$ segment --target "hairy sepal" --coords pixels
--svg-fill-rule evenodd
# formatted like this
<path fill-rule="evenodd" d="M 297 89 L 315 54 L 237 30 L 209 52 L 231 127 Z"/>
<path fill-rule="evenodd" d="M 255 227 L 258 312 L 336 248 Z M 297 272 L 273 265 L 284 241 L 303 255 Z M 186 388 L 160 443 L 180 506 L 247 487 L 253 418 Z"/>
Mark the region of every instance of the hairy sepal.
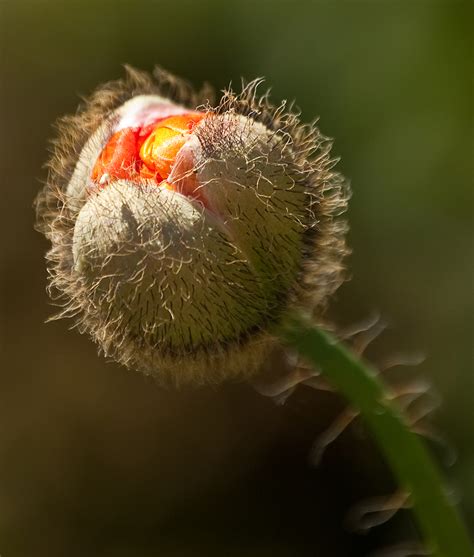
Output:
<path fill-rule="evenodd" d="M 258 338 L 273 301 L 266 296 L 265 286 L 254 273 L 241 250 L 227 235 L 225 227 L 200 205 L 180 194 L 149 184 L 138 185 L 120 180 L 91 197 L 82 208 L 75 223 L 73 241 L 74 266 L 71 278 L 81 284 L 81 304 L 84 308 L 83 325 L 100 345 L 106 354 L 128 365 L 154 375 L 165 374 L 170 361 L 181 361 L 183 377 L 177 377 L 176 382 L 187 382 L 187 367 L 194 370 L 192 374 L 212 376 L 220 372 L 209 368 L 209 362 L 201 354 L 224 352 L 224 347 L 251 333 Z M 200 370 L 196 356 L 199 352 L 203 361 Z M 255 365 L 245 373 L 253 373 Z"/>

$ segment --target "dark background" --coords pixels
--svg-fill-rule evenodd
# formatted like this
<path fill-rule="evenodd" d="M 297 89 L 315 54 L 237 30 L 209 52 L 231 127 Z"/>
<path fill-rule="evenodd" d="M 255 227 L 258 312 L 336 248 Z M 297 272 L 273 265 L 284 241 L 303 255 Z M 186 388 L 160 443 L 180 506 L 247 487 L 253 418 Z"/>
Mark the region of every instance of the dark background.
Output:
<path fill-rule="evenodd" d="M 379 456 L 361 427 L 350 428 L 327 452 L 319 469 L 308 466 L 307 455 L 313 439 L 334 417 L 343 403 L 332 395 L 316 395 L 302 389 L 281 409 L 243 385 L 186 392 L 165 392 L 145 378 L 98 358 L 92 342 L 68 330 L 67 322 L 43 323 L 52 311 L 46 295 L 45 240 L 33 230 L 32 202 L 46 173 L 42 167 L 55 118 L 76 108 L 79 95 L 89 94 L 100 82 L 123 76 L 123 62 L 148 70 L 157 63 L 199 85 L 204 79 L 220 88 L 243 77 L 265 76 L 276 101 L 295 98 L 306 120 L 319 115 L 322 132 L 336 138 L 335 153 L 342 158 L 340 169 L 350 178 L 354 193 L 350 208 L 351 280 L 340 289 L 330 313 L 339 323 L 350 324 L 377 310 L 393 325 L 372 350 L 375 358 L 395 352 L 425 351 L 428 359 L 412 373 L 428 378 L 443 401 L 433 421 L 458 452 L 457 462 L 445 472 L 468 521 L 474 521 L 474 480 L 472 328 L 472 3 L 457 1 L 202 1 L 67 1 L 0 0 L 0 346 L 0 553 L 2 557 L 111 556 L 117 557 L 186 556 L 357 556 L 414 536 L 407 513 L 364 537 L 347 531 L 343 518 L 353 504 L 394 488 Z M 446 453 L 437 451 L 441 464 Z"/>

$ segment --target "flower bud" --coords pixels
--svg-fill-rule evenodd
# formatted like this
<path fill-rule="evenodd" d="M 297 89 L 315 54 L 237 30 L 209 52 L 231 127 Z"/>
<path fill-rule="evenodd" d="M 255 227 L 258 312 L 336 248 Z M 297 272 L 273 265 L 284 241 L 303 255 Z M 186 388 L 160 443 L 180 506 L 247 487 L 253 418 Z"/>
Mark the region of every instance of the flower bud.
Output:
<path fill-rule="evenodd" d="M 49 181 L 37 201 L 38 226 L 53 243 L 48 258 L 51 278 L 50 291 L 65 303 L 59 316 L 72 316 L 80 332 L 87 332 L 107 356 L 169 384 L 199 384 L 254 376 L 277 343 L 271 329 L 290 307 L 303 307 L 318 316 L 326 299 L 341 282 L 342 259 L 347 251 L 344 241 L 345 223 L 339 217 L 347 203 L 347 189 L 341 176 L 331 170 L 330 143 L 312 126 L 301 125 L 297 115 L 256 96 L 257 81 L 245 86 L 240 95 L 227 91 L 215 109 L 206 103 L 208 93 L 196 94 L 186 85 L 158 70 L 153 78 L 129 69 L 126 79 L 100 88 L 80 113 L 63 121 L 50 166 Z"/>

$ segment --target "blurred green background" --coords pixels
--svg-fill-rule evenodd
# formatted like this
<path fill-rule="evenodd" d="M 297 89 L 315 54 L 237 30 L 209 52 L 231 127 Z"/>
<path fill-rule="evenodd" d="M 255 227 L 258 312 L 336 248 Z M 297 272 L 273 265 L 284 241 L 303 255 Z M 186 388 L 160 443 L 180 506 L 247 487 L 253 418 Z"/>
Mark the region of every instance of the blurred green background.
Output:
<path fill-rule="evenodd" d="M 352 428 L 329 449 L 319 469 L 310 468 L 306 459 L 312 441 L 343 405 L 335 396 L 300 391 L 285 408 L 278 408 L 243 384 L 181 393 L 162 391 L 148 380 L 97 357 L 91 341 L 69 331 L 67 322 L 42 323 L 53 312 L 46 295 L 45 240 L 33 231 L 32 202 L 46 173 L 43 168 L 55 118 L 76 108 L 79 95 L 87 95 L 101 82 L 123 76 L 123 62 L 148 70 L 157 63 L 199 85 L 204 79 L 219 88 L 245 77 L 265 76 L 275 101 L 294 98 L 308 121 L 319 115 L 322 132 L 336 138 L 335 154 L 341 157 L 340 169 L 350 178 L 354 192 L 350 210 L 351 280 L 341 288 L 330 311 L 338 323 L 349 324 L 378 310 L 392 326 L 373 349 L 373 358 L 422 350 L 428 359 L 412 373 L 428 378 L 443 401 L 433 421 L 458 452 L 458 459 L 445 473 L 469 523 L 474 522 L 472 219 L 472 3 L 459 1 L 200 1 L 44 1 L 0 0 L 0 160 L 2 208 L 0 243 L 0 554 L 5 557 L 105 556 L 124 557 L 178 556 L 358 556 L 412 536 L 414 528 L 406 514 L 362 537 L 345 529 L 344 516 L 353 504 L 369 496 L 389 492 L 393 485 L 374 446 L 359 427 Z"/>

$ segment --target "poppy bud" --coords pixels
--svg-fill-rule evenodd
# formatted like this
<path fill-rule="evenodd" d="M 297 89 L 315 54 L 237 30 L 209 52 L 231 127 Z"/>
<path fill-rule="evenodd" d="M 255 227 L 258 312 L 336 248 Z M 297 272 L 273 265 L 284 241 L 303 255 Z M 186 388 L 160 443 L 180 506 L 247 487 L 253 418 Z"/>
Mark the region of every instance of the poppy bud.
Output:
<path fill-rule="evenodd" d="M 61 122 L 59 140 L 55 143 L 48 182 L 37 201 L 38 227 L 53 243 L 48 255 L 51 293 L 65 302 L 59 316 L 72 316 L 80 332 L 87 332 L 109 358 L 156 377 L 161 383 L 200 384 L 254 376 L 279 341 L 270 333 L 289 307 L 303 307 L 318 316 L 326 300 L 342 281 L 345 223 L 339 216 L 346 208 L 348 189 L 329 156 L 330 143 L 314 126 L 301 124 L 296 114 L 256 96 L 257 82 L 249 83 L 238 96 L 227 90 L 216 108 L 207 103 L 208 93 L 196 94 L 188 86 L 158 70 L 153 78 L 128 68 L 127 78 L 99 89 L 80 113 Z"/>

